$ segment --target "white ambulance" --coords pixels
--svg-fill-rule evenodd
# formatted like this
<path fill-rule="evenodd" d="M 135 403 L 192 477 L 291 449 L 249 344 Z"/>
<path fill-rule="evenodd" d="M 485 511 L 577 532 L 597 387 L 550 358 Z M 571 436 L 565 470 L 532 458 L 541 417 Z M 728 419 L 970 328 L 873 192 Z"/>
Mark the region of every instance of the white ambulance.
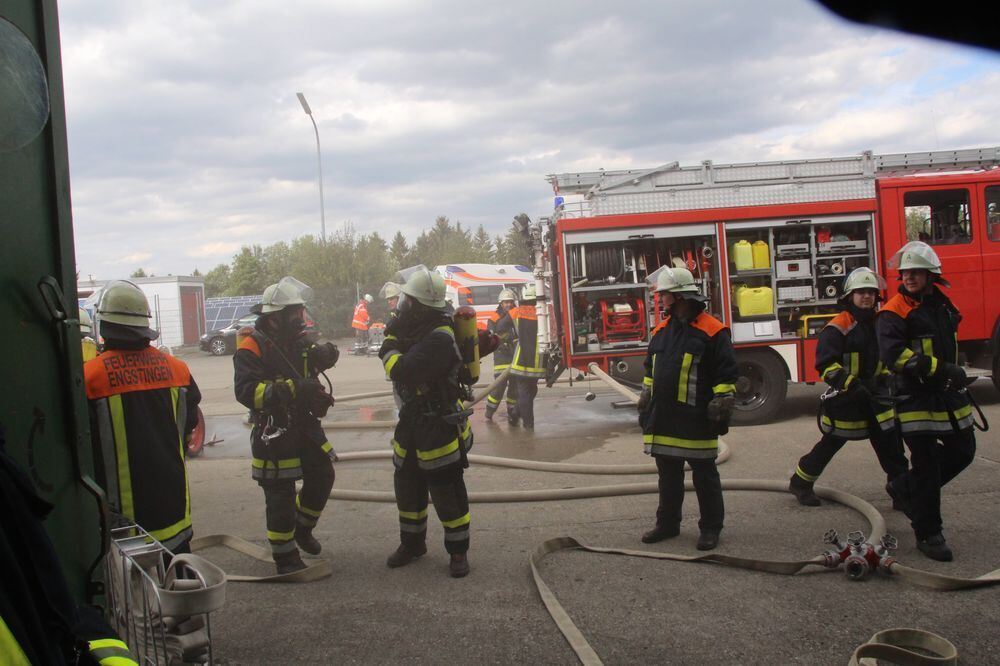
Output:
<path fill-rule="evenodd" d="M 476 309 L 478 326 L 485 329 L 490 313 L 495 311 L 498 305 L 500 292 L 507 287 L 519 295 L 523 286 L 533 280 L 532 270 L 528 266 L 485 264 L 476 264 L 444 265 L 437 266 L 435 270 L 444 277 L 446 285 L 446 299 L 456 308 L 467 305 Z"/>

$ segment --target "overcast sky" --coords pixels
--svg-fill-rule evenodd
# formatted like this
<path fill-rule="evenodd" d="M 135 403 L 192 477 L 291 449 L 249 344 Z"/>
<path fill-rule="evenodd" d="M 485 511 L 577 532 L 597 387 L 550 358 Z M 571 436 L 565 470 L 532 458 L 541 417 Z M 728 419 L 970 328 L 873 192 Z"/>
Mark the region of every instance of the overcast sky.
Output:
<path fill-rule="evenodd" d="M 552 209 L 546 174 L 583 170 L 651 167 L 678 159 L 683 164 L 769 160 L 999 145 L 997 110 L 1000 106 L 1000 58 L 994 53 L 842 22 L 809 0 L 596 2 L 477 2 L 398 0 L 317 1 L 63 0 L 60 15 L 78 268 L 83 279 L 124 277 L 140 266 L 159 275 L 205 271 L 230 259 L 242 244 L 266 244 L 320 231 L 315 134 L 294 93 L 305 93 L 320 129 L 328 233 L 349 222 L 361 233 L 377 231 L 387 239 L 400 229 L 411 241 L 439 215 L 502 234 L 519 211 L 535 217 Z"/>

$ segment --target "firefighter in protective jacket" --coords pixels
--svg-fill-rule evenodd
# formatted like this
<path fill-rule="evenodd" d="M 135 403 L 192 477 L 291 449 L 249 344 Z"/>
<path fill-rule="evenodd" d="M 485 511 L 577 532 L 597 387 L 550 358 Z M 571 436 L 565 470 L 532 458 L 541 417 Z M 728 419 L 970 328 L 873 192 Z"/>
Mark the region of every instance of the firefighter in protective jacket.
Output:
<path fill-rule="evenodd" d="M 518 425 L 518 418 L 526 430 L 533 430 L 535 425 L 534 412 L 534 401 L 538 391 L 537 382 L 545 377 L 545 369 L 542 363 L 538 339 L 538 325 L 536 309 L 536 288 L 534 283 L 529 283 L 523 289 L 519 307 L 510 310 L 507 318 L 500 322 L 496 331 L 502 340 L 505 336 L 514 336 L 517 341 L 510 367 L 510 387 L 514 394 L 514 418 L 508 418 L 511 425 Z"/>
<path fill-rule="evenodd" d="M 717 546 L 725 515 L 720 478 L 715 461 L 718 451 L 718 436 L 728 431 L 728 421 L 734 406 L 737 369 L 730 334 L 723 324 L 706 312 L 704 298 L 688 269 L 664 267 L 656 277 L 656 290 L 669 310 L 667 318 L 653 330 L 645 362 L 646 372 L 638 406 L 646 453 L 654 456 L 659 474 L 659 502 L 655 527 L 641 536 L 644 543 L 654 543 L 679 535 L 684 491 L 684 464 L 690 464 L 700 510 L 698 550 L 711 550 Z"/>
<path fill-rule="evenodd" d="M 368 342 L 368 333 L 371 321 L 367 306 L 372 303 L 373 299 L 371 295 L 365 294 L 363 298 L 359 300 L 354 309 L 352 319 L 352 325 L 355 335 L 355 348 L 365 347 Z"/>
<path fill-rule="evenodd" d="M 816 354 L 816 368 L 830 388 L 821 403 L 820 428 L 823 438 L 799 461 L 788 488 L 802 505 L 817 506 L 821 503 L 812 486 L 833 457 L 847 441 L 869 439 L 889 483 L 907 470 L 907 463 L 895 425 L 895 411 L 889 394 L 890 373 L 879 360 L 875 324 L 876 305 L 885 286 L 882 278 L 866 266 L 851 271 L 845 280 L 841 303 L 845 308 L 824 327 L 819 336 Z"/>
<path fill-rule="evenodd" d="M 966 392 L 966 373 L 958 363 L 957 334 L 961 314 L 937 285 L 949 286 L 941 274 L 941 262 L 932 248 L 921 241 L 912 241 L 903 246 L 890 260 L 889 265 L 899 269 L 902 286 L 878 313 L 877 328 L 881 360 L 896 373 L 896 390 L 900 395 L 897 409 L 902 437 L 910 451 L 911 470 L 893 480 L 890 489 L 907 504 L 918 547 L 929 558 L 948 562 L 954 557 L 943 536 L 940 503 L 941 488 L 972 462 L 976 449 L 971 405 Z"/>
<path fill-rule="evenodd" d="M 240 340 L 234 358 L 234 389 L 237 400 L 251 410 L 252 476 L 264 490 L 267 535 L 278 574 L 290 573 L 305 568 L 299 554 L 299 548 L 312 555 L 320 554 L 321 546 L 312 533 L 327 502 L 335 477 L 333 465 L 336 455 L 319 422 L 334 402 L 318 378 L 319 374 L 335 365 L 340 353 L 332 343 L 314 344 L 305 337 L 305 304 L 311 297 L 312 290 L 294 278 L 286 277 L 265 290 L 260 304 L 254 310 L 259 316 L 251 334 Z M 301 490 L 296 495 L 295 482 L 303 479 Z"/>
<path fill-rule="evenodd" d="M 197 423 L 197 410 L 201 394 L 185 363 L 150 346 L 150 342 L 158 337 L 158 332 L 149 328 L 150 314 L 147 298 L 132 282 L 120 280 L 106 284 L 97 306 L 98 333 L 104 339 L 105 351 L 84 365 L 84 371 L 98 479 L 107 494 L 112 511 L 137 524 L 175 554 L 188 552 L 192 531 L 190 500 L 185 462 L 186 443 Z"/>
<path fill-rule="evenodd" d="M 495 312 L 491 313 L 487 325 L 487 331 L 497 335 L 501 340 L 500 345 L 493 354 L 493 372 L 495 381 L 505 370 L 509 370 L 517 344 L 516 333 L 510 319 L 510 312 L 515 309 L 515 295 L 512 289 L 503 289 L 499 295 L 499 303 Z M 516 402 L 513 387 L 509 390 L 509 376 L 499 383 L 488 395 L 485 416 L 488 423 L 493 423 L 493 417 L 506 393 L 507 419 L 513 425 L 517 424 Z M 501 327 L 504 332 L 500 332 Z"/>
<path fill-rule="evenodd" d="M 461 355 L 457 346 L 450 307 L 445 299 L 445 284 L 441 276 L 421 265 L 401 272 L 402 294 L 397 305 L 397 316 L 387 327 L 386 338 L 379 352 L 385 371 L 401 400 L 399 419 L 393 436 L 394 487 L 399 516 L 400 545 L 387 561 L 389 568 L 401 567 L 426 553 L 426 534 L 429 494 L 444 529 L 444 545 L 450 556 L 450 576 L 463 577 L 470 571 L 467 556 L 471 518 L 464 477 L 468 449 L 473 445 L 467 410 L 462 409 L 463 390 L 460 381 Z"/>

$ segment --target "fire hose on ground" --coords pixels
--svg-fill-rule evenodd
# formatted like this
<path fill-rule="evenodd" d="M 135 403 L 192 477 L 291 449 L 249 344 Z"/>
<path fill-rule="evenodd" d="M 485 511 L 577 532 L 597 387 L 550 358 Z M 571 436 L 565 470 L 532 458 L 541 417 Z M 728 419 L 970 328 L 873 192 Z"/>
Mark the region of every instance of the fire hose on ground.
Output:
<path fill-rule="evenodd" d="M 393 428 L 396 424 L 395 420 L 383 420 L 381 421 L 359 421 L 327 422 L 323 424 L 323 428 L 335 430 L 348 429 L 374 429 Z M 487 385 L 469 401 L 463 402 L 463 408 L 468 409 L 483 400 L 509 376 L 509 369 L 504 371 L 494 379 L 492 383 Z M 393 391 L 382 391 L 368 393 L 356 394 L 337 398 L 337 402 L 343 402 L 352 400 L 379 397 L 387 397 L 392 395 Z"/>
<path fill-rule="evenodd" d="M 826 533 L 826 542 L 834 547 L 813 559 L 794 561 L 775 561 L 736 557 L 719 553 L 691 556 L 652 551 L 609 548 L 586 545 L 569 536 L 550 539 L 539 545 L 528 560 L 540 599 L 582 664 L 601 664 L 600 659 L 541 576 L 538 566 L 547 555 L 566 550 L 666 560 L 717 564 L 776 574 L 793 575 L 809 567 L 844 568 L 849 578 L 859 580 L 877 570 L 923 587 L 941 591 L 978 588 L 1000 584 L 1000 569 L 974 578 L 955 577 L 912 568 L 898 563 L 891 555 L 896 541 L 887 532 L 884 518 L 874 506 L 859 497 L 826 486 L 814 486 L 818 496 L 849 507 L 862 514 L 869 523 L 869 538 L 858 532 L 852 533 L 845 544 L 834 531 Z M 850 665 L 873 664 L 879 659 L 901 664 L 957 664 L 958 652 L 954 645 L 938 635 L 918 629 L 901 628 L 881 631 L 855 650 Z M 469 503 L 499 503 L 564 500 L 658 493 L 658 482 L 648 482 L 569 488 L 469 493 Z M 656 465 L 601 465 L 540 462 L 469 454 L 470 463 L 543 472 L 610 475 L 656 474 Z M 331 567 L 326 560 L 312 561 L 306 570 L 278 576 L 229 576 L 235 582 L 305 582 L 331 576 Z M 262 561 L 270 561 L 270 553 L 263 548 L 229 535 L 212 535 L 192 541 L 192 550 L 213 546 L 228 546 Z M 729 491 L 789 492 L 787 480 L 723 479 L 722 488 Z M 330 498 L 339 500 L 395 503 L 394 493 L 388 491 L 336 490 L 331 491 Z M 345 452 L 339 456 L 340 463 L 392 458 L 392 451 Z M 591 371 L 626 398 L 635 402 L 637 396 L 592 364 Z M 471 402 L 470 406 L 481 400 L 506 376 L 506 371 Z M 720 440 L 719 464 L 729 458 L 729 448 Z M 685 491 L 693 490 L 692 481 L 685 481 Z"/>

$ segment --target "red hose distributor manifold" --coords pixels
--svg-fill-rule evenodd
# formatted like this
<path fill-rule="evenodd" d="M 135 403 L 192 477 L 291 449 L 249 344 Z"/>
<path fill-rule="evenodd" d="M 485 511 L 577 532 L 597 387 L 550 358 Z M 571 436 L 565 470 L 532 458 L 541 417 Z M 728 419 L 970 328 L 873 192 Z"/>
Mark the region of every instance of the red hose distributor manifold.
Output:
<path fill-rule="evenodd" d="M 829 568 L 837 568 L 843 563 L 847 577 L 852 580 L 863 580 L 876 570 L 888 573 L 895 560 L 890 553 L 897 548 L 897 539 L 890 534 L 885 534 L 876 546 L 870 543 L 861 531 L 850 532 L 845 543 L 841 541 L 836 530 L 831 529 L 824 534 L 824 542 L 834 548 L 823 552 L 824 565 Z"/>

